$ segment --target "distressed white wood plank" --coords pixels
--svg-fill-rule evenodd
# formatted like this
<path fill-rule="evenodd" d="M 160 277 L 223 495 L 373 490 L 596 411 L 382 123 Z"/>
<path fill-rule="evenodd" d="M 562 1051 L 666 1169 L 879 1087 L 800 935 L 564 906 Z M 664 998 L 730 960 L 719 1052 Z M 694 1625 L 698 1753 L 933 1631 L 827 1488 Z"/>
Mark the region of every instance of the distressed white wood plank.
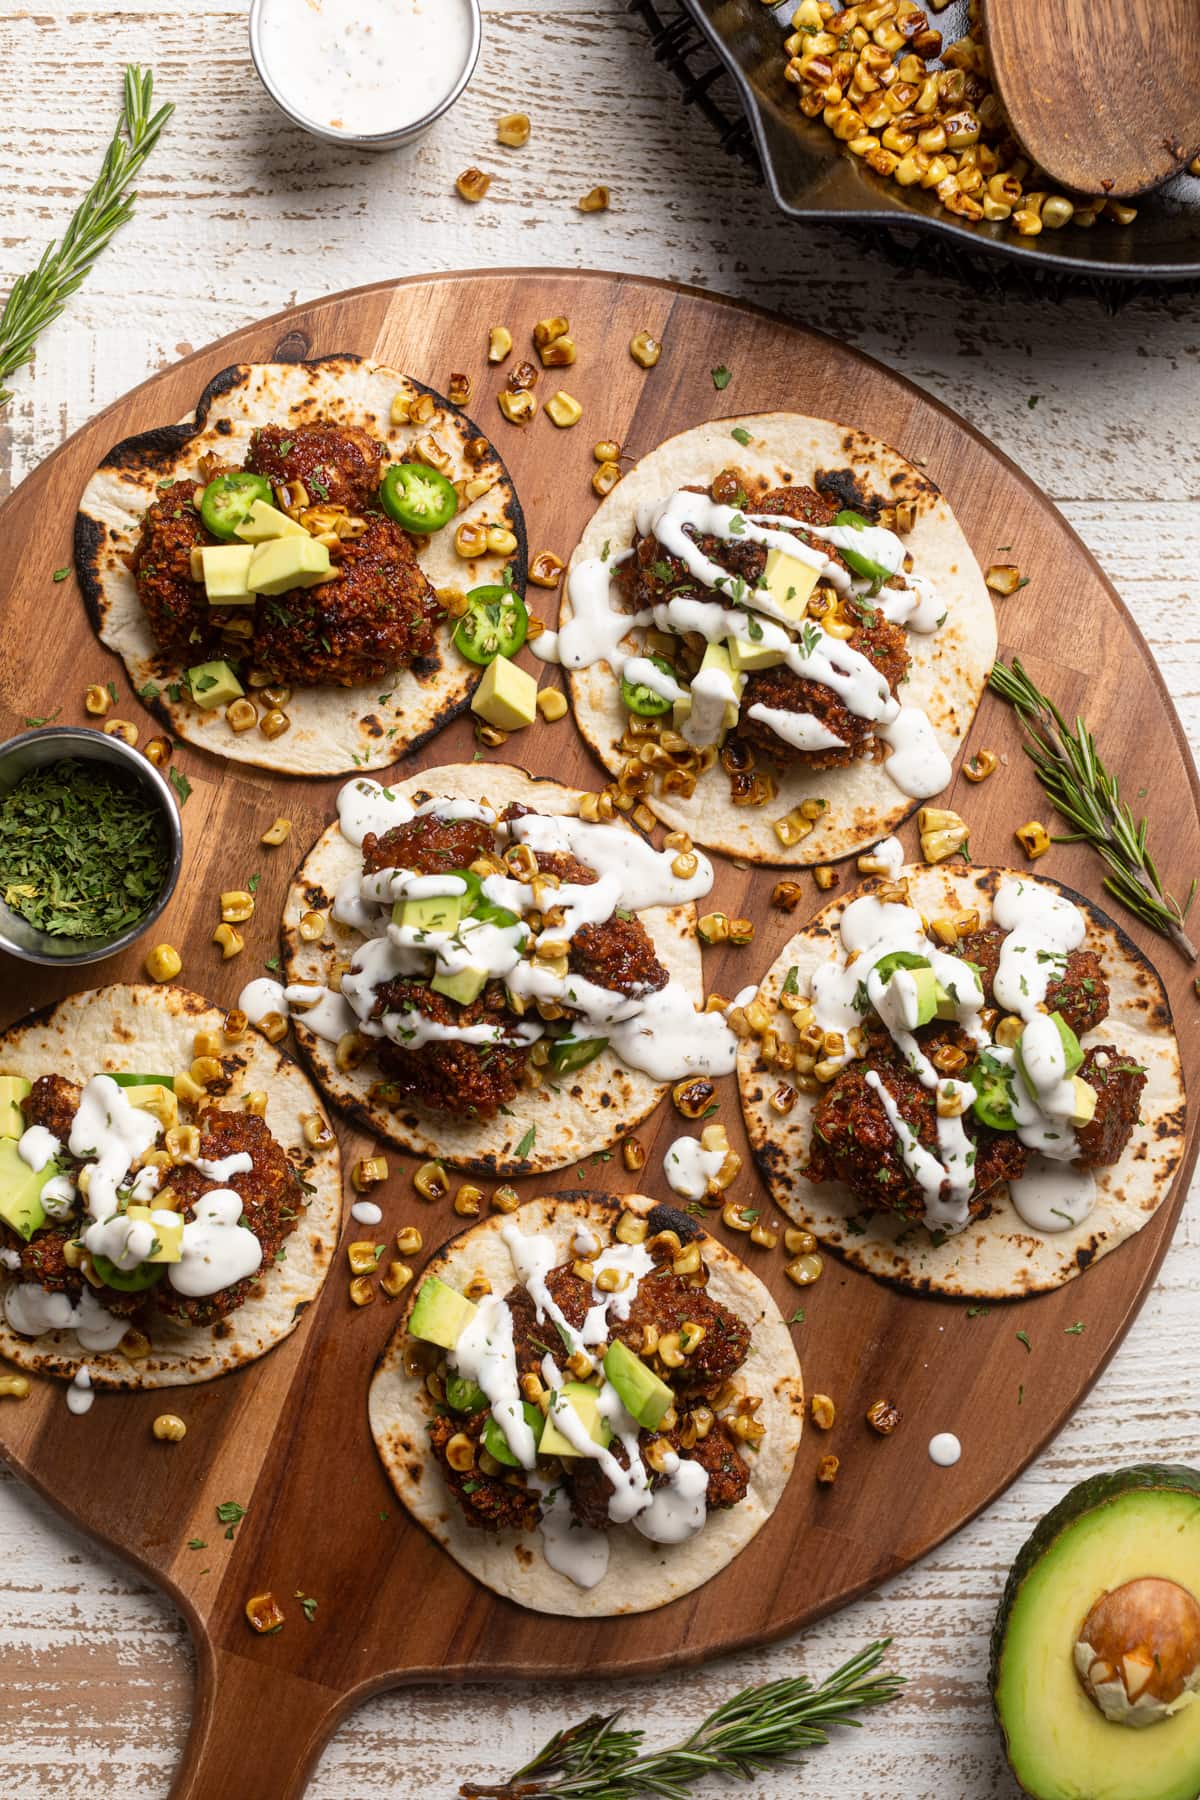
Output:
<path fill-rule="evenodd" d="M 1113 321 L 1083 300 L 1059 307 L 990 300 L 896 268 L 829 229 L 791 229 L 680 99 L 621 0 L 487 0 L 484 56 L 466 100 L 417 148 L 377 159 L 314 143 L 285 125 L 257 86 L 245 47 L 245 5 L 216 0 L 124 0 L 119 12 L 95 0 L 10 4 L 0 12 L 0 71 L 7 127 L 0 135 L 0 292 L 62 227 L 93 177 L 118 104 L 120 64 L 145 60 L 179 110 L 145 175 L 137 214 L 44 341 L 0 427 L 0 495 L 101 406 L 192 348 L 301 299 L 395 274 L 481 265 L 588 265 L 677 278 L 768 306 L 859 344 L 961 412 L 1061 503 L 1130 605 L 1158 660 L 1194 747 L 1200 740 L 1200 629 L 1194 601 L 1200 484 L 1200 308 L 1171 296 L 1135 303 Z M 685 1675 L 635 1683 L 541 1683 L 508 1691 L 415 1689 L 381 1697 L 346 1722 L 315 1773 L 314 1800 L 448 1795 L 464 1775 L 499 1778 L 568 1718 L 624 1703 L 660 1742 L 746 1681 L 830 1668 L 870 1637 L 892 1634 L 911 1688 L 891 1712 L 794 1773 L 775 1773 L 738 1790 L 755 1799 L 1012 1800 L 986 1699 L 987 1637 L 1008 1564 L 1032 1523 L 1075 1479 L 1134 1457 L 1200 1458 L 1192 1372 L 1200 1226 L 1189 1211 L 1142 1318 L 1089 1400 L 1033 1469 L 983 1517 L 919 1566 L 794 1642 Z M 97 1792 L 150 1800 L 166 1794 L 189 1714 L 192 1670 L 185 1629 L 172 1608 L 128 1570 L 99 1555 L 32 1494 L 0 1476 L 0 1800 L 90 1800 Z M 533 115 L 534 137 L 520 153 L 494 144 L 495 116 L 519 104 Z M 472 209 L 454 197 L 453 177 L 470 162 L 495 174 L 488 200 Z M 584 217 L 574 202 L 600 180 L 613 188 L 612 211 Z"/>

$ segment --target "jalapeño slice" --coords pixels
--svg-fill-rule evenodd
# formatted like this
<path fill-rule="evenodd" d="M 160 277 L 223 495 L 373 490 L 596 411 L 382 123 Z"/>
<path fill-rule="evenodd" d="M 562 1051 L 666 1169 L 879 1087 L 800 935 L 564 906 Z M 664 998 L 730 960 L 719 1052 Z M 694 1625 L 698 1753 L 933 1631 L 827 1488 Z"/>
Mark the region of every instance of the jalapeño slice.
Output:
<path fill-rule="evenodd" d="M 838 547 L 845 562 L 853 572 L 873 582 L 878 586 L 891 579 L 892 571 L 852 546 L 840 545 Z M 842 510 L 835 515 L 834 525 L 838 527 L 849 527 L 856 531 L 865 531 L 871 523 L 853 510 Z"/>
<path fill-rule="evenodd" d="M 976 1095 L 972 1109 L 979 1122 L 991 1129 L 999 1131 L 1015 1131 L 1018 1125 L 1012 1110 L 1008 1070 L 994 1058 L 986 1055 L 970 1069 L 969 1078 Z"/>
<path fill-rule="evenodd" d="M 205 487 L 201 500 L 201 517 L 206 528 L 215 536 L 224 540 L 234 540 L 238 527 L 248 519 L 253 503 L 258 499 L 269 505 L 273 503 L 273 492 L 270 482 L 262 476 L 248 471 L 238 471 L 218 476 Z"/>
<path fill-rule="evenodd" d="M 108 1072 L 108 1078 L 121 1087 L 147 1086 L 160 1086 L 174 1090 L 175 1077 L 173 1074 L 141 1074 L 122 1072 Z"/>
<path fill-rule="evenodd" d="M 456 1375 L 451 1375 L 446 1377 L 445 1388 L 445 1397 L 447 1405 L 454 1411 L 473 1415 L 488 1405 L 486 1396 L 477 1384 L 467 1378 Z"/>
<path fill-rule="evenodd" d="M 874 965 L 874 971 L 879 977 L 882 983 L 886 983 L 897 969 L 910 969 L 927 968 L 931 966 L 927 957 L 915 953 L 903 951 L 894 951 L 888 953 Z"/>
<path fill-rule="evenodd" d="M 457 623 L 452 638 L 455 647 L 470 661 L 478 665 L 490 664 L 497 656 L 513 657 L 525 643 L 528 630 L 528 612 L 524 602 L 511 588 L 502 584 L 477 587 L 468 593 L 468 607 Z"/>
<path fill-rule="evenodd" d="M 123 1270 L 101 1253 L 92 1253 L 92 1264 L 95 1273 L 103 1283 L 117 1291 L 131 1293 L 144 1291 L 156 1283 L 166 1271 L 167 1264 L 144 1262 L 128 1270 Z"/>
<path fill-rule="evenodd" d="M 519 1467 L 518 1459 L 510 1449 L 503 1432 L 493 1416 L 489 1414 L 482 1431 L 482 1445 L 498 1462 L 510 1467 Z M 544 1423 L 543 1416 L 538 1408 L 526 1400 L 522 1405 L 525 1419 L 533 1433 L 536 1443 L 540 1438 Z"/>
<path fill-rule="evenodd" d="M 648 717 L 660 716 L 671 710 L 673 702 L 644 683 L 631 683 L 623 675 L 620 688 L 622 702 L 629 711 L 639 716 Z M 662 656 L 655 654 L 647 659 L 662 672 L 674 679 L 675 672 L 671 664 Z"/>
<path fill-rule="evenodd" d="M 567 1074 L 575 1072 L 586 1066 L 607 1047 L 608 1038 L 577 1039 L 573 1038 L 561 1038 L 550 1047 L 549 1059 L 552 1070 L 558 1074 Z"/>
<path fill-rule="evenodd" d="M 402 463 L 392 465 L 385 471 L 380 490 L 380 499 L 384 512 L 404 530 L 423 535 L 442 529 L 458 511 L 458 496 L 452 482 L 438 470 L 424 464 Z"/>

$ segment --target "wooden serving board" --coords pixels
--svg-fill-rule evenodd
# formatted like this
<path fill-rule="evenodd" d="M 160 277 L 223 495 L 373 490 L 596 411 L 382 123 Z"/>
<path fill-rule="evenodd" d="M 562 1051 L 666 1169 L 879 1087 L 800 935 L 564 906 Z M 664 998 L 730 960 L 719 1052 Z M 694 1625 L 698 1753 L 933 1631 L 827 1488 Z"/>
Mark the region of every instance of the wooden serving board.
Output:
<path fill-rule="evenodd" d="M 526 1613 L 478 1587 L 402 1512 L 385 1479 L 366 1427 L 367 1381 L 396 1315 L 387 1300 L 354 1310 L 341 1254 L 320 1300 L 287 1343 L 241 1373 L 168 1395 L 101 1396 L 86 1418 L 70 1416 L 59 1384 L 38 1382 L 26 1403 L 0 1402 L 0 1448 L 16 1470 L 77 1524 L 139 1567 L 181 1605 L 197 1643 L 198 1683 L 193 1730 L 173 1792 L 181 1800 L 294 1797 L 340 1716 L 374 1691 L 402 1682 L 654 1671 L 754 1645 L 803 1625 L 912 1563 L 994 1498 L 1062 1425 L 1121 1340 L 1167 1247 L 1196 1155 L 1194 1119 L 1175 1192 L 1140 1236 L 1061 1291 L 971 1315 L 967 1307 L 898 1293 L 829 1259 L 821 1282 L 801 1293 L 785 1280 L 782 1255 L 738 1243 L 795 1324 L 807 1387 L 835 1397 L 839 1422 L 828 1437 L 809 1429 L 781 1507 L 748 1550 L 706 1587 L 654 1614 L 579 1623 Z M 1050 502 L 963 421 L 860 354 L 774 317 L 665 283 L 553 270 L 537 273 L 472 273 L 381 284 L 293 310 L 232 336 L 148 381 L 80 432 L 26 481 L 0 512 L 0 733 L 44 713 L 81 720 L 84 686 L 113 678 L 122 698 L 113 713 L 156 729 L 90 631 L 73 580 L 51 579 L 69 561 L 76 500 L 95 463 L 116 439 L 187 416 L 206 382 L 228 363 L 353 351 L 386 361 L 444 391 L 451 369 L 474 376 L 473 411 L 506 455 L 526 511 L 531 549 L 568 555 L 591 509 L 592 442 L 615 437 L 636 457 L 673 432 L 715 416 L 787 407 L 851 423 L 898 446 L 942 485 L 981 562 L 1017 561 L 1029 584 L 999 606 L 1001 654 L 1019 653 L 1068 715 L 1084 711 L 1130 798 L 1153 791 L 1153 841 L 1167 885 L 1181 893 L 1200 864 L 1196 775 L 1158 672 L 1113 589 Z M 275 952 L 278 912 L 294 865 L 331 817 L 338 781 L 279 780 L 180 748 L 173 761 L 189 778 L 184 876 L 156 936 L 182 949 L 184 982 L 227 1004 Z M 487 326 L 507 323 L 521 353 L 539 317 L 567 314 L 580 355 L 561 383 L 584 403 L 584 422 L 563 434 L 542 415 L 525 431 L 506 425 L 493 400 L 503 374 L 484 365 Z M 946 801 L 968 818 L 976 861 L 1009 862 L 1015 824 L 1048 814 L 1006 707 L 986 697 L 966 748 L 994 747 L 1008 762 L 981 787 L 958 780 Z M 802 908 L 790 917 L 768 907 L 775 876 L 719 861 L 714 903 L 757 922 L 754 945 L 706 955 L 706 985 L 728 995 L 762 974 L 790 933 L 826 899 L 804 873 Z M 7 962 L 0 1008 L 4 1024 L 74 988 L 141 974 L 140 950 L 76 978 Z M 515 736 L 499 754 L 586 788 L 603 780 L 569 719 Z M 347 1223 L 346 1240 L 419 1224 L 431 1249 L 460 1224 L 449 1207 L 420 1202 L 403 1159 L 394 1154 L 377 1232 Z M 1171 948 L 1121 917 L 1166 978 L 1190 1079 L 1200 1050 L 1192 972 Z M 244 956 L 224 965 L 210 941 L 220 892 L 259 871 L 262 879 Z M 618 1156 L 523 1185 L 526 1192 L 630 1186 Z M 668 1104 L 639 1133 L 649 1154 L 640 1185 L 665 1197 L 661 1155 L 684 1126 Z M 1101 900 L 1099 863 L 1087 849 L 1059 847 L 1039 867 Z M 765 1205 L 744 1144 L 733 1078 L 721 1084 L 722 1118 L 747 1161 L 736 1195 Z M 270 1588 L 288 1619 L 278 1635 L 255 1637 L 242 1616 L 247 1597 Z M 472 758 L 476 745 L 463 719 L 414 760 L 414 768 Z M 904 1419 L 886 1441 L 868 1431 L 864 1410 L 879 1396 L 896 1401 Z M 646 373 L 627 354 L 630 335 L 644 328 L 664 341 L 661 363 Z M 964 1441 L 959 1465 L 936 1470 L 926 1455 L 932 1433 L 949 1430 Z M 188 1421 L 182 1444 L 154 1442 L 149 1425 L 168 1403 Z M 295 822 L 284 849 L 259 848 L 260 832 L 280 812 Z M 832 1449 L 843 1465 L 834 1488 L 814 1484 L 816 1458 Z M 214 1508 L 233 1499 L 249 1510 L 229 1540 Z M 374 1146 L 357 1131 L 342 1129 L 347 1166 Z M 533 590 L 530 604 L 552 620 L 556 596 Z M 710 372 L 723 363 L 733 379 L 718 393 Z M 911 821 L 902 833 L 909 855 L 919 855 Z M 296 1591 L 319 1602 L 310 1623 Z"/>

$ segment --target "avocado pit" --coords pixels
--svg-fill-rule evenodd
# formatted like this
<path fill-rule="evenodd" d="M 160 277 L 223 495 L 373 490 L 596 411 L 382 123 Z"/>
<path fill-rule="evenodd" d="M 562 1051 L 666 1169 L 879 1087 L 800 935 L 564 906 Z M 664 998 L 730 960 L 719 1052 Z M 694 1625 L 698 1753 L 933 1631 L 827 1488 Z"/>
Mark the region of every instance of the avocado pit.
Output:
<path fill-rule="evenodd" d="M 1192 1592 L 1173 1580 L 1144 1576 L 1102 1593 L 1083 1621 L 1074 1650 L 1075 1667 L 1085 1693 L 1108 1721 L 1140 1728 L 1160 1722 L 1192 1698 L 1200 1683 L 1200 1603 Z"/>

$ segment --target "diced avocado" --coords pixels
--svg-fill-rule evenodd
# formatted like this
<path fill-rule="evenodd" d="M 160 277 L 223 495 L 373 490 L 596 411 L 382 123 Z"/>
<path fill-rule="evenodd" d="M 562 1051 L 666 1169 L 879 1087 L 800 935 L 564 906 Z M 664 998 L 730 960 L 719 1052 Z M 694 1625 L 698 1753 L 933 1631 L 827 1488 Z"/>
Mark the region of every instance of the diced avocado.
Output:
<path fill-rule="evenodd" d="M 512 1453 L 500 1424 L 490 1413 L 482 1430 L 482 1445 L 497 1461 L 509 1467 L 519 1467 L 519 1459 Z M 527 1401 L 521 1404 L 525 1422 L 531 1431 L 536 1445 L 543 1426 L 543 1417 L 538 1407 Z"/>
<path fill-rule="evenodd" d="M 1077 1075 L 1071 1077 L 1074 1090 L 1074 1104 L 1069 1122 L 1075 1127 L 1082 1127 L 1090 1123 L 1095 1114 L 1097 1102 L 1097 1091 Z"/>
<path fill-rule="evenodd" d="M 193 666 L 187 670 L 187 683 L 194 703 L 203 710 L 213 710 L 243 696 L 245 691 L 230 664 L 223 659 Z"/>
<path fill-rule="evenodd" d="M 253 605 L 254 597 L 247 585 L 247 578 L 254 551 L 252 544 L 240 545 L 205 545 L 200 551 L 202 574 L 208 601 L 214 605 Z"/>
<path fill-rule="evenodd" d="M 247 517 L 235 530 L 236 536 L 244 542 L 253 545 L 264 541 L 286 537 L 305 537 L 309 535 L 302 526 L 280 510 L 260 499 L 254 499 Z"/>
<path fill-rule="evenodd" d="M 498 655 L 488 665 L 471 701 L 472 710 L 480 717 L 498 729 L 509 731 L 524 728 L 533 723 L 536 716 L 537 681 L 534 677 L 502 655 Z"/>
<path fill-rule="evenodd" d="M 1149 1690 L 1176 1684 L 1194 1654 L 1196 1602 L 1200 1594 L 1200 1473 L 1183 1466 L 1140 1466 L 1094 1475 L 1073 1488 L 1038 1525 L 1013 1564 L 992 1636 L 991 1691 L 1010 1766 L 1025 1793 L 1040 1800 L 1193 1800 L 1200 1791 L 1200 1700 L 1136 1727 L 1106 1716 L 1087 1691 L 1075 1664 L 1075 1645 L 1087 1641 L 1085 1627 L 1102 1597 L 1110 1601 L 1110 1627 L 1103 1646 L 1123 1673 L 1125 1655 L 1153 1643 L 1156 1668 Z"/>
<path fill-rule="evenodd" d="M 785 652 L 778 648 L 767 646 L 748 637 L 730 637 L 725 641 L 734 673 L 743 673 L 780 665 L 785 659 Z"/>
<path fill-rule="evenodd" d="M 577 1382 L 566 1382 L 559 1391 L 582 1421 L 593 1442 L 606 1448 L 612 1437 L 611 1427 L 600 1415 L 598 1409 L 599 1392 L 596 1388 Z M 539 1446 L 539 1454 L 572 1458 L 581 1454 L 559 1430 L 550 1412 L 546 1418 Z"/>
<path fill-rule="evenodd" d="M 938 983 L 932 968 L 914 970 L 910 972 L 917 991 L 917 1027 L 922 1026 L 930 1022 L 937 1014 Z"/>
<path fill-rule="evenodd" d="M 48 1171 L 35 1171 L 19 1157 L 17 1139 L 7 1137 L 0 1139 L 0 1219 L 26 1241 L 46 1223 L 46 1216 L 40 1200 L 40 1192 L 48 1177 Z"/>
<path fill-rule="evenodd" d="M 472 1302 L 436 1277 L 427 1277 L 418 1292 L 408 1322 L 408 1330 L 411 1336 L 452 1350 L 463 1331 L 475 1315 L 477 1308 Z"/>
<path fill-rule="evenodd" d="M 179 1111 L 178 1100 L 173 1088 L 173 1078 L 168 1078 L 171 1082 L 141 1083 L 126 1090 L 125 1097 L 130 1107 L 151 1112 L 165 1131 L 171 1129 L 179 1123 Z"/>
<path fill-rule="evenodd" d="M 674 1402 L 672 1390 L 633 1352 L 618 1339 L 611 1344 L 604 1358 L 604 1373 L 626 1409 L 641 1427 L 655 1431 Z"/>
<path fill-rule="evenodd" d="M 130 1220 L 141 1220 L 151 1225 L 158 1245 L 144 1261 L 152 1263 L 175 1263 L 181 1261 L 184 1220 L 182 1214 L 176 1214 L 165 1208 L 156 1208 L 151 1204 L 130 1204 L 126 1210 L 126 1217 Z"/>
<path fill-rule="evenodd" d="M 393 907 L 392 917 L 394 923 L 412 929 L 453 934 L 461 922 L 467 903 L 467 895 L 437 895 L 415 897 L 397 901 Z"/>
<path fill-rule="evenodd" d="M 463 1005 L 470 1005 L 481 993 L 488 979 L 487 970 L 470 967 L 451 973 L 437 973 L 430 983 L 431 989 Z"/>
<path fill-rule="evenodd" d="M 788 619 L 798 622 L 804 618 L 808 601 L 817 585 L 820 570 L 776 548 L 772 548 L 768 550 L 763 575 L 764 585 L 774 603 Z"/>
<path fill-rule="evenodd" d="M 1067 1076 L 1073 1076 L 1083 1063 L 1083 1052 L 1076 1034 L 1072 1028 L 1058 1011 L 1051 1015 L 1058 1030 L 1065 1054 L 1065 1071 Z"/>
<path fill-rule="evenodd" d="M 246 581 L 250 590 L 254 594 L 276 595 L 299 588 L 307 588 L 329 577 L 333 568 L 327 547 L 305 533 L 297 537 L 270 539 L 254 547 Z"/>
<path fill-rule="evenodd" d="M 729 649 L 725 644 L 709 644 L 706 648 L 697 676 L 715 670 L 728 677 L 732 684 L 735 694 L 740 695 L 745 683 L 745 676 L 734 670 Z M 684 723 L 691 715 L 693 705 L 691 693 L 686 693 L 674 703 L 673 722 L 676 730 L 681 730 Z M 732 699 L 726 703 L 722 726 L 722 730 L 731 730 L 737 726 L 739 711 L 737 699 Z"/>
<path fill-rule="evenodd" d="M 930 1022 L 937 1014 L 939 986 L 934 970 L 928 962 L 909 953 L 893 953 L 876 964 L 875 971 L 888 986 L 899 976 L 913 984 L 916 996 L 916 1017 L 908 1022 L 908 1029 L 916 1029 Z"/>
<path fill-rule="evenodd" d="M 19 1102 L 31 1093 L 31 1082 L 23 1077 L 3 1076 L 0 1080 L 0 1138 L 19 1139 L 26 1129 L 26 1121 Z"/>
<path fill-rule="evenodd" d="M 982 985 L 979 979 L 980 971 L 978 966 L 966 959 L 961 959 L 965 973 L 961 980 L 956 971 L 952 984 L 952 991 L 938 982 L 937 1018 L 945 1020 L 957 1019 L 959 1007 L 964 1003 L 964 999 L 973 996 L 975 1005 L 982 1005 Z M 972 980 L 967 979 L 967 975 L 974 976 Z"/>

